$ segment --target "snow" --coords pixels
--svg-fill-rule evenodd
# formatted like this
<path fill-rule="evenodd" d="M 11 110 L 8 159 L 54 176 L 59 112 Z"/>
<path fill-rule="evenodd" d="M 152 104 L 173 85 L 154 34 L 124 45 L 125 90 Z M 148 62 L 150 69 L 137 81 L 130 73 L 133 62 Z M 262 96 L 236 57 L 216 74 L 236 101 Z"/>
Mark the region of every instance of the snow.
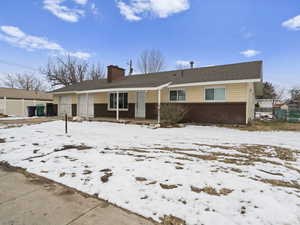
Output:
<path fill-rule="evenodd" d="M 55 121 L 45 123 L 6 129 L 0 127 L 0 138 L 5 138 L 5 143 L 0 143 L 0 161 L 6 161 L 12 165 L 24 168 L 33 173 L 40 175 L 90 194 L 95 194 L 103 199 L 134 212 L 157 221 L 165 215 L 173 215 L 186 221 L 188 225 L 196 225 L 203 224 L 207 225 L 222 224 L 231 225 L 242 224 L 300 224 L 300 189 L 274 186 L 257 180 L 260 179 L 273 179 L 300 184 L 299 171 L 289 169 L 286 165 L 300 169 L 300 132 L 250 132 L 224 128 L 195 126 L 188 126 L 184 128 L 168 128 L 152 129 L 146 126 L 99 122 L 69 122 L 69 134 L 64 134 L 64 121 Z M 274 162 L 255 161 L 254 165 L 225 163 L 222 159 L 246 159 L 247 154 L 236 150 L 245 144 L 250 145 L 264 145 L 266 153 L 272 153 L 271 156 L 257 156 L 258 158 Z M 204 192 L 198 193 L 191 191 L 191 186 L 202 188 L 209 186 L 219 191 L 223 188 L 234 190 L 227 195 L 214 196 Z M 287 161 L 275 157 L 275 147 L 286 148 L 293 152 L 297 161 Z M 82 143 L 93 148 L 85 150 L 70 149 L 62 151 L 55 151 L 65 145 L 81 145 Z M 111 169 L 112 175 L 107 183 L 103 183 L 100 178 L 104 175 L 103 169 Z M 219 153 L 218 160 L 206 160 L 198 157 Z M 178 186 L 174 189 L 163 189 L 159 183 Z M 148 180 L 143 182 L 136 181 L 135 177 L 143 177 Z M 241 213 L 241 207 L 246 207 L 246 214 Z M 241 170 L 240 173 L 232 171 L 232 168 Z M 86 170 L 90 170 L 91 174 L 82 174 Z M 176 166 L 184 167 L 176 170 Z M 149 184 L 154 181 L 158 183 Z"/>

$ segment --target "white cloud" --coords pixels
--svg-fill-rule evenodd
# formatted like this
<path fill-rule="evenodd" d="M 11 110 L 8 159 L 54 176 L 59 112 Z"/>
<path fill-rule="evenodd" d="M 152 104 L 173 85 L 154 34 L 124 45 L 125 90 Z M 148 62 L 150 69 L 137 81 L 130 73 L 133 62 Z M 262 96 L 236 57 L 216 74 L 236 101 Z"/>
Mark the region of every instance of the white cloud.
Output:
<path fill-rule="evenodd" d="M 286 21 L 282 23 L 282 26 L 287 28 L 291 30 L 300 30 L 300 15 L 297 16 Z"/>
<path fill-rule="evenodd" d="M 61 4 L 66 1 L 64 0 L 43 0 L 44 5 L 44 9 L 48 10 L 49 11 L 53 14 L 59 18 L 68 22 L 78 22 L 80 18 L 81 17 L 85 15 L 85 14 L 84 10 L 75 8 L 70 8 Z M 82 6 L 83 6 L 89 1 L 87 0 L 72 0 L 73 2 Z"/>
<path fill-rule="evenodd" d="M 80 52 L 68 52 L 67 54 L 73 57 L 75 57 L 81 59 L 85 59 L 85 60 L 91 57 L 91 54 L 90 53 L 82 52 L 78 51 Z"/>
<path fill-rule="evenodd" d="M 247 50 L 240 52 L 244 57 L 248 57 L 248 58 L 256 56 L 262 52 L 256 50 L 250 49 L 248 50 Z"/>
<path fill-rule="evenodd" d="M 178 60 L 177 62 L 176 60 L 176 65 L 179 66 L 187 67 L 190 66 L 190 61 Z"/>
<path fill-rule="evenodd" d="M 66 51 L 63 47 L 56 43 L 48 40 L 47 38 L 29 35 L 25 33 L 17 27 L 13 26 L 1 26 L 0 29 L 1 33 L 0 34 L 0 40 L 4 41 L 14 46 L 25 49 L 29 51 L 33 51 L 37 49 L 42 50 L 46 50 L 54 52 L 62 55 L 67 54 L 82 59 L 87 59 L 92 56 L 91 55 L 91 54 L 84 52 L 72 52 Z"/>
<path fill-rule="evenodd" d="M 87 4 L 88 0 L 72 0 L 78 4 L 84 5 Z"/>
<path fill-rule="evenodd" d="M 97 8 L 95 3 L 92 3 L 90 7 L 93 15 L 99 15 L 99 11 L 98 8 Z"/>
<path fill-rule="evenodd" d="M 120 13 L 124 16 L 125 16 L 126 19 L 132 21 L 136 21 L 141 20 L 141 17 L 137 16 L 136 14 L 136 10 L 129 6 L 123 2 L 118 2 L 118 6 L 120 10 Z"/>
<path fill-rule="evenodd" d="M 163 18 L 169 17 L 173 14 L 178 13 L 182 11 L 188 10 L 190 6 L 189 1 L 190 0 L 130 0 L 126 1 L 129 3 L 125 3 L 123 0 L 119 0 L 117 5 L 120 9 L 120 13 L 128 20 L 133 21 L 137 21 L 142 19 L 145 15 L 150 14 L 156 17 Z"/>

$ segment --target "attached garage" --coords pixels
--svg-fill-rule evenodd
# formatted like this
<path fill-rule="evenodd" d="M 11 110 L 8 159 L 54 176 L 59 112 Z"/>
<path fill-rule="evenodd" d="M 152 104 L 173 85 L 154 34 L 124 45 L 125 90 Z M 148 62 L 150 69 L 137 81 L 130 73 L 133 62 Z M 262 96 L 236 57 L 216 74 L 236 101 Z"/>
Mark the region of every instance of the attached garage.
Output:
<path fill-rule="evenodd" d="M 58 116 L 64 116 L 66 114 L 71 117 L 72 115 L 72 96 L 70 95 L 63 95 L 59 97 L 58 114 Z"/>
<path fill-rule="evenodd" d="M 88 94 L 79 94 L 77 98 L 77 115 L 81 117 L 94 117 L 94 95 Z"/>

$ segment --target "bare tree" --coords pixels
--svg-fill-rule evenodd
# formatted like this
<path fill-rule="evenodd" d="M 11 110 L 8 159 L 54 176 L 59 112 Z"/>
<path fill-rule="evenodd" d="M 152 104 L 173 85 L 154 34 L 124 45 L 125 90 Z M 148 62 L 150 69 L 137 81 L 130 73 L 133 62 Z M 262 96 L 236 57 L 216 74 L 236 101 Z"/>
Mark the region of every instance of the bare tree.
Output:
<path fill-rule="evenodd" d="M 276 99 L 283 101 L 287 99 L 287 89 L 284 87 L 282 86 L 276 85 L 274 86 L 275 90 Z"/>
<path fill-rule="evenodd" d="M 139 70 L 140 71 L 145 74 L 161 71 L 165 65 L 165 61 L 163 56 L 161 52 L 158 50 L 153 49 L 151 50 L 144 50 L 139 57 L 137 61 L 137 66 Z"/>
<path fill-rule="evenodd" d="M 300 102 L 300 87 L 294 87 L 290 90 L 291 100 L 298 102 Z"/>
<path fill-rule="evenodd" d="M 22 74 L 7 74 L 5 78 L 2 81 L 5 87 L 11 88 L 15 88 L 27 90 L 43 91 L 47 89 L 47 86 L 44 81 L 33 74 L 29 73 L 26 73 Z"/>
<path fill-rule="evenodd" d="M 4 87 L 11 88 L 16 88 L 16 84 L 17 86 L 14 75 L 10 74 L 7 74 L 2 80 L 2 82 L 4 86 Z"/>
<path fill-rule="evenodd" d="M 92 64 L 89 69 L 89 73 L 87 77 L 88 80 L 96 80 L 103 79 L 105 76 L 105 72 L 104 67 L 99 64 Z"/>
<path fill-rule="evenodd" d="M 95 80 L 104 79 L 105 75 L 104 69 L 100 65 L 90 64 L 86 61 L 81 61 L 74 58 L 69 55 L 65 57 L 58 57 L 52 61 L 50 58 L 46 67 L 41 69 L 41 73 L 45 75 L 47 79 L 51 84 L 53 86 L 67 86 L 87 80 Z"/>

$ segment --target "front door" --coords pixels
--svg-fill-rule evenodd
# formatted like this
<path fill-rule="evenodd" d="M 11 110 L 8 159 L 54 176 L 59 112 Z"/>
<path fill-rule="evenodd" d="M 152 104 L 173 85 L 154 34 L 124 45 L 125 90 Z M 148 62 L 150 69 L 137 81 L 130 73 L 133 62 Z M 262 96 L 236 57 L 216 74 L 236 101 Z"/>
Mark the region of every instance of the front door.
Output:
<path fill-rule="evenodd" d="M 135 113 L 135 117 L 138 118 L 144 118 L 146 117 L 146 113 L 145 98 L 145 92 L 137 92 L 136 100 Z"/>

